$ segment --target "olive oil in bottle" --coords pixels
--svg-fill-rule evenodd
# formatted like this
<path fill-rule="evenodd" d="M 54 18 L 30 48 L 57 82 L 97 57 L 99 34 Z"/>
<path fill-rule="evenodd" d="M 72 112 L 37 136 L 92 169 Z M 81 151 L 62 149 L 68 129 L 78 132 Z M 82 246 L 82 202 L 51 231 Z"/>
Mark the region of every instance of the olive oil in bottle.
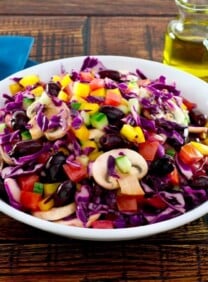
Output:
<path fill-rule="evenodd" d="M 165 40 L 163 56 L 163 63 L 179 68 L 196 76 L 208 82 L 208 5 L 208 1 L 202 0 L 174 0 L 179 8 L 180 15 L 178 19 L 174 20 L 169 23 L 167 31 L 165 35 Z M 197 2 L 195 4 L 192 2 Z M 207 3 L 206 5 L 203 3 Z"/>

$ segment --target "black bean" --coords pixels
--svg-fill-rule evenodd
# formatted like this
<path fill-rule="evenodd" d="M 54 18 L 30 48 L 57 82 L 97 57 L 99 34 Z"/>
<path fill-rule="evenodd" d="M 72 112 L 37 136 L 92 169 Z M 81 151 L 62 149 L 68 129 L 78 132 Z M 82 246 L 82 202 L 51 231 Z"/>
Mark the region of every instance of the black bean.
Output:
<path fill-rule="evenodd" d="M 58 83 L 51 82 L 47 84 L 46 87 L 46 91 L 49 95 L 53 96 L 57 96 L 61 88 L 60 87 Z"/>
<path fill-rule="evenodd" d="M 27 123 L 29 120 L 29 119 L 26 114 L 23 110 L 19 110 L 19 111 L 14 112 L 11 119 L 11 125 L 14 130 L 25 130 L 25 127 Z"/>
<path fill-rule="evenodd" d="M 206 122 L 207 122 L 207 118 L 206 117 L 202 112 L 197 109 L 192 109 L 189 113 L 191 124 L 195 125 L 196 126 L 205 126 Z"/>
<path fill-rule="evenodd" d="M 157 174 L 159 176 L 166 176 L 164 175 L 168 174 L 174 170 L 173 160 L 168 156 L 166 155 L 156 160 L 151 164 L 150 169 L 150 173 Z"/>
<path fill-rule="evenodd" d="M 113 134 L 107 134 L 102 136 L 99 140 L 99 142 L 101 146 L 102 150 L 106 151 L 117 148 L 126 147 L 128 146 L 124 140 L 120 135 L 111 133 Z"/>
<path fill-rule="evenodd" d="M 24 156 L 31 154 L 33 154 L 41 150 L 42 146 L 42 143 L 40 141 L 36 140 L 24 140 L 26 141 L 21 141 L 16 143 L 13 148 L 9 155 L 10 155 L 10 157 L 18 158 Z"/>
<path fill-rule="evenodd" d="M 100 77 L 102 78 L 106 78 L 106 77 L 111 79 L 115 81 L 120 81 L 121 77 L 120 73 L 118 71 L 114 70 L 103 70 L 99 72 Z"/>
<path fill-rule="evenodd" d="M 66 174 L 65 174 L 63 169 L 63 165 L 66 161 L 66 156 L 61 152 L 59 152 L 50 157 L 50 158 L 46 164 L 44 174 L 44 180 L 42 181 L 46 181 L 57 182 L 62 181 L 67 179 Z"/>
<path fill-rule="evenodd" d="M 125 115 L 121 110 L 117 108 L 112 106 L 109 106 L 105 105 L 107 106 L 102 106 L 100 109 L 100 111 L 106 114 L 110 123 L 116 123 L 122 119 Z"/>
<path fill-rule="evenodd" d="M 193 179 L 190 183 L 191 186 L 195 188 L 203 189 L 207 189 L 208 185 L 208 176 L 200 176 L 198 177 Z"/>
<path fill-rule="evenodd" d="M 63 206 L 67 204 L 72 203 L 74 200 L 76 190 L 76 186 L 75 185 L 72 181 L 68 180 L 67 180 L 59 186 L 57 190 L 54 194 L 53 197 L 55 206 L 57 207 L 59 206 Z"/>

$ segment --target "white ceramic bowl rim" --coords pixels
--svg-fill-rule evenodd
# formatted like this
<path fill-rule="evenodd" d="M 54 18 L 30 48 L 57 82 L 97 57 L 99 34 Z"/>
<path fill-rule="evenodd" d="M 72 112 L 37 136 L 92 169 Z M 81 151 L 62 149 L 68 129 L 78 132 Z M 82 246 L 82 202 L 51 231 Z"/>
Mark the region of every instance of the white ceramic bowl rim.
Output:
<path fill-rule="evenodd" d="M 205 215 L 208 211 L 208 201 L 202 204 L 194 209 L 174 218 L 153 224 L 135 227 L 114 229 L 93 229 L 69 226 L 46 221 L 17 210 L 1 200 L 0 201 L 0 211 L 9 216 L 21 222 L 39 229 L 59 235 L 71 238 L 90 240 L 108 241 L 125 240 L 140 238 L 156 234 L 174 229 L 193 221 Z M 91 56 L 99 59 L 109 68 L 114 69 L 134 71 L 138 68 L 151 79 L 157 78 L 162 75 L 167 76 L 167 81 L 176 82 L 177 89 L 181 90 L 185 97 L 195 102 L 199 105 L 199 109 L 205 113 L 208 108 L 208 84 L 191 75 L 160 63 L 142 59 L 129 57 L 117 56 L 97 56 Z M 0 82 L 0 93 L 9 93 L 8 86 L 11 82 L 11 77 L 20 77 L 27 74 L 39 74 L 43 80 L 48 79 L 53 75 L 58 73 L 61 67 L 63 67 L 70 72 L 72 69 L 79 70 L 86 56 L 78 57 L 61 59 L 40 64 L 17 73 L 5 79 Z"/>

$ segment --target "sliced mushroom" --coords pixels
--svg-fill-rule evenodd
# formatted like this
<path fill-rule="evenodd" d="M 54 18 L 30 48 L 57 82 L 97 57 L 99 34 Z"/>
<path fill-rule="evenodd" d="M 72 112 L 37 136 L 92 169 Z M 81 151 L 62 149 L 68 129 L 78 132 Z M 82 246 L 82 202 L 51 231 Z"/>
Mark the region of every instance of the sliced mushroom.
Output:
<path fill-rule="evenodd" d="M 138 153 L 133 150 L 127 149 L 114 149 L 103 154 L 98 157 L 92 166 L 92 175 L 95 180 L 98 184 L 104 188 L 111 190 L 120 188 L 122 193 L 132 195 L 140 195 L 144 193 L 140 184 L 139 181 L 141 179 L 145 176 L 148 170 L 148 166 L 146 160 Z M 109 156 L 112 156 L 116 158 L 122 155 L 122 154 L 127 156 L 130 161 L 132 165 L 130 172 L 126 174 L 118 172 L 119 178 L 109 177 L 107 171 L 107 164 Z"/>
<path fill-rule="evenodd" d="M 29 127 L 29 131 L 31 136 L 33 140 L 36 140 L 40 138 L 44 135 L 42 130 L 41 129 L 38 124 L 35 116 L 33 117 L 32 117 L 28 123 Z"/>
<path fill-rule="evenodd" d="M 50 210 L 46 211 L 37 211 L 33 212 L 33 215 L 39 218 L 50 221 L 56 221 L 64 218 L 74 213 L 76 209 L 76 207 L 75 203 L 70 203 L 70 204 L 60 207 L 55 207 Z"/>
<path fill-rule="evenodd" d="M 201 127 L 193 126 L 189 126 L 188 129 L 189 134 L 190 133 L 194 133 L 198 134 L 203 133 L 208 133 L 208 127 Z"/>
<path fill-rule="evenodd" d="M 76 218 L 72 219 L 66 220 L 58 220 L 53 222 L 69 226 L 83 227 L 83 223 L 80 219 Z"/>
<path fill-rule="evenodd" d="M 58 106 L 54 105 L 54 104 L 51 98 L 46 94 L 44 94 L 44 96 L 41 101 L 41 98 L 34 102 L 28 107 L 27 112 L 27 116 L 31 119 L 28 123 L 29 127 L 30 126 L 29 130 L 32 137 L 32 139 L 38 139 L 44 135 L 45 135 L 47 139 L 52 141 L 63 137 L 69 129 L 71 124 L 71 118 L 70 111 L 67 105 L 63 102 Z M 37 112 L 41 104 L 45 105 L 44 106 L 44 114 L 49 120 L 54 116 L 60 116 L 62 121 L 63 125 L 55 129 L 49 129 L 44 132 L 43 133 L 37 122 L 36 117 Z"/>
<path fill-rule="evenodd" d="M 55 113 L 53 110 L 53 115 L 57 115 L 60 114 L 64 124 L 56 129 L 57 130 L 47 130 L 45 133 L 45 135 L 47 139 L 53 141 L 51 140 L 56 140 L 62 138 L 66 133 L 69 129 L 71 125 L 71 118 L 70 111 L 66 104 L 64 103 L 63 102 L 59 109 L 59 112 Z M 52 114 L 52 109 L 50 109 L 50 114 Z M 50 119 L 50 116 L 46 116 L 49 117 Z M 55 108 L 54 106 L 53 108 Z"/>
<path fill-rule="evenodd" d="M 9 157 L 8 153 L 5 152 L 3 145 L 0 145 L 0 157 L 1 155 L 0 160 L 0 164 L 1 164 L 0 166 L 2 170 L 3 165 L 3 161 L 8 164 L 10 165 L 14 164 L 14 162 L 10 156 Z"/>

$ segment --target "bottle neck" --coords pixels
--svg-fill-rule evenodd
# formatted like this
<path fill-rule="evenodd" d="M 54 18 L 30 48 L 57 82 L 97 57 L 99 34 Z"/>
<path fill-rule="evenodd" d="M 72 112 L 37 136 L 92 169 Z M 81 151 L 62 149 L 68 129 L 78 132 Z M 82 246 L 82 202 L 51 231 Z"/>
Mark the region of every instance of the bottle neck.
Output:
<path fill-rule="evenodd" d="M 178 20 L 173 21 L 171 24 L 171 29 L 176 36 L 179 37 L 183 38 L 187 40 L 199 41 L 203 41 L 206 38 L 208 38 L 208 6 L 207 0 L 175 0 L 176 3 L 178 8 L 179 13 Z M 206 3 L 207 5 L 205 5 L 205 1 Z"/>

